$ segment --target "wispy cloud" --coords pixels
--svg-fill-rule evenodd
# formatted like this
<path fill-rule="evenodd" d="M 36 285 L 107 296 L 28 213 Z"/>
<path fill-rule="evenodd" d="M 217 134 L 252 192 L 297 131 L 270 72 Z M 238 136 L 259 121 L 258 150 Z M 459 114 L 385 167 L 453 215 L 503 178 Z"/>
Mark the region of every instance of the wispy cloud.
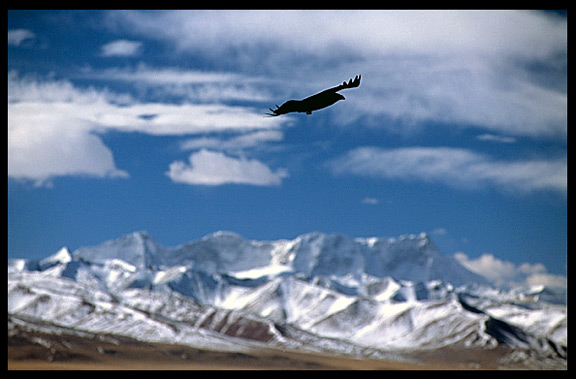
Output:
<path fill-rule="evenodd" d="M 282 131 L 278 130 L 263 130 L 254 132 L 242 134 L 231 138 L 225 139 L 213 137 L 204 137 L 194 138 L 183 141 L 180 145 L 182 150 L 198 150 L 204 148 L 223 151 L 238 151 L 250 148 L 261 146 L 268 142 L 275 142 L 282 141 L 283 137 Z"/>
<path fill-rule="evenodd" d="M 447 12 L 412 11 L 199 11 L 179 12 L 115 11 L 108 13 L 106 23 L 114 27 L 153 38 L 170 42 L 182 51 L 226 50 L 241 47 L 248 54 L 267 46 L 274 47 L 282 45 L 294 53 L 312 53 L 325 56 L 342 55 L 369 56 L 402 52 L 406 53 L 456 55 L 469 52 L 476 55 L 513 54 L 537 57 L 546 55 L 563 48 L 566 41 L 565 20 L 558 20 L 536 12 L 453 11 Z"/>
<path fill-rule="evenodd" d="M 362 204 L 373 205 L 378 205 L 380 202 L 381 201 L 377 198 L 371 197 L 366 197 L 362 199 Z"/>
<path fill-rule="evenodd" d="M 136 67 L 115 67 L 102 70 L 93 70 L 89 68 L 84 72 L 84 76 L 94 79 L 111 80 L 118 80 L 127 82 L 148 83 L 155 85 L 184 84 L 219 83 L 226 83 L 242 81 L 246 81 L 247 77 L 234 73 L 192 70 L 185 70 L 178 68 L 171 67 L 155 68 L 143 63 L 139 63 Z"/>
<path fill-rule="evenodd" d="M 481 275 L 494 284 L 498 286 L 506 286 L 511 288 L 519 286 L 523 286 L 544 285 L 554 287 L 561 287 L 565 288 L 567 284 L 567 280 L 566 276 L 552 274 L 548 273 L 544 265 L 540 263 L 533 264 L 527 263 L 523 263 L 518 265 L 511 262 L 502 260 L 491 254 L 484 254 L 478 258 L 472 259 L 462 252 L 458 252 L 454 256 L 463 266 L 476 273 Z"/>
<path fill-rule="evenodd" d="M 448 233 L 447 229 L 443 227 L 439 227 L 435 229 L 433 229 L 430 233 L 431 235 L 438 236 L 446 236 Z"/>
<path fill-rule="evenodd" d="M 264 101 L 270 99 L 270 93 L 264 87 L 270 80 L 229 72 L 190 70 L 172 67 L 152 67 L 143 63 L 140 63 L 134 67 L 114 67 L 101 70 L 95 70 L 87 66 L 79 76 L 86 79 L 127 83 L 141 89 L 145 89 L 148 98 L 157 98 L 184 99 L 195 102 L 250 101 Z"/>
<path fill-rule="evenodd" d="M 567 188 L 567 157 L 553 159 L 507 160 L 500 160 L 465 149 L 441 147 L 416 147 L 392 149 L 386 149 L 371 147 L 363 147 L 352 150 L 345 155 L 328 163 L 334 174 L 350 174 L 368 177 L 393 180 L 434 182 L 460 188 L 480 188 L 484 186 L 492 186 L 513 193 L 527 193 L 538 190 L 551 190 L 566 194 Z"/>
<path fill-rule="evenodd" d="M 87 119 L 102 127 L 127 132 L 137 132 L 154 135 L 183 135 L 217 132 L 244 132 L 262 129 L 275 128 L 282 124 L 285 120 L 273 120 L 266 118 L 253 109 L 246 107 L 217 104 L 179 104 L 157 103 L 138 103 L 120 107 L 108 104 L 107 112 L 91 112 L 86 115 Z"/>
<path fill-rule="evenodd" d="M 121 39 L 107 43 L 101 47 L 101 55 L 104 57 L 130 57 L 139 55 L 143 49 L 143 43 L 138 41 L 133 41 Z"/>
<path fill-rule="evenodd" d="M 189 162 L 177 161 L 170 164 L 169 171 L 165 174 L 175 182 L 193 185 L 202 185 L 213 186 L 227 184 L 243 184 L 261 186 L 276 186 L 280 185 L 283 179 L 289 176 L 285 169 L 272 170 L 262 162 L 255 159 L 248 159 L 244 157 L 235 158 L 220 152 L 211 151 L 204 148 L 198 152 L 190 154 Z"/>
<path fill-rule="evenodd" d="M 20 46 L 24 41 L 33 39 L 36 37 L 35 33 L 30 30 L 26 29 L 11 29 L 13 30 L 8 30 L 8 45 L 16 46 Z"/>
<path fill-rule="evenodd" d="M 476 139 L 482 141 L 493 142 L 498 143 L 511 144 L 516 142 L 516 138 L 507 136 L 497 135 L 487 133 L 476 136 Z"/>
<path fill-rule="evenodd" d="M 251 11 L 119 12 L 107 13 L 106 24 L 133 34 L 161 41 L 173 47 L 174 52 L 186 55 L 200 55 L 216 66 L 236 71 L 266 73 L 282 80 L 281 90 L 290 95 L 303 96 L 313 90 L 359 73 L 364 76 L 362 87 L 343 106 L 332 109 L 341 125 L 352 125 L 360 118 L 378 127 L 405 132 L 407 125 L 424 125 L 428 121 L 451 123 L 462 128 L 473 126 L 483 128 L 492 133 L 519 136 L 567 138 L 567 96 L 565 86 L 553 83 L 565 83 L 567 74 L 567 20 L 540 12 L 516 11 Z M 537 64 L 547 69 L 535 72 L 529 68 Z M 398 122 L 405 124 L 397 130 Z"/>
<path fill-rule="evenodd" d="M 447 58 L 440 56 L 417 57 L 407 56 L 393 56 L 388 58 L 362 62 L 356 65 L 363 75 L 363 87 L 347 103 L 347 109 L 335 109 L 340 123 L 352 125 L 361 117 L 375 127 L 389 130 L 400 134 L 422 130 L 430 121 L 450 124 L 459 129 L 473 127 L 480 128 L 494 134 L 565 139 L 567 135 L 567 93 L 562 90 L 536 84 L 528 73 L 523 73 L 523 67 L 516 67 L 508 61 L 496 64 L 482 60 L 474 61 L 461 58 Z"/>

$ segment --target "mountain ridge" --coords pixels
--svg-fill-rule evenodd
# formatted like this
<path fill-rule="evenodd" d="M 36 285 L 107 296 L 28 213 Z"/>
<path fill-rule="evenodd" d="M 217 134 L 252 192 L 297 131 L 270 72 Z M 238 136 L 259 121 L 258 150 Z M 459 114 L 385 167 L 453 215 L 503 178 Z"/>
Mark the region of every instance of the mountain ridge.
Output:
<path fill-rule="evenodd" d="M 349 354 L 359 357 L 401 355 L 411 352 L 439 349 L 504 349 L 507 355 L 520 351 L 535 357 L 530 362 L 538 367 L 540 357 L 550 360 L 551 367 L 561 367 L 565 361 L 567 341 L 566 307 L 558 295 L 546 288 L 518 289 L 507 291 L 490 286 L 461 266 L 456 260 L 441 253 L 426 234 L 400 236 L 396 238 L 349 238 L 340 234 L 307 233 L 290 240 L 252 241 L 230 232 L 215 232 L 195 241 L 168 248 L 163 247 L 145 232 L 139 231 L 90 247 L 83 247 L 71 252 L 66 248 L 38 261 L 9 260 L 9 316 L 52 323 L 75 330 L 94 333 L 117 333 L 143 341 L 160 342 L 174 341 L 191 346 L 212 346 L 216 349 L 242 349 L 253 346 Z"/>

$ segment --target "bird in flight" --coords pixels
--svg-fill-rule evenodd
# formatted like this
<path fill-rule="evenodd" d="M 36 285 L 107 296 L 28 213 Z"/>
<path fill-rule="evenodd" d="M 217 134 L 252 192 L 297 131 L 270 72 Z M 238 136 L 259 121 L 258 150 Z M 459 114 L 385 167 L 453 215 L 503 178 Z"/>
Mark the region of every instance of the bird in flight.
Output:
<path fill-rule="evenodd" d="M 296 112 L 305 113 L 309 115 L 314 111 L 325 108 L 335 103 L 340 100 L 345 100 L 345 97 L 336 92 L 345 89 L 358 87 L 360 85 L 361 75 L 357 75 L 354 79 L 351 79 L 347 82 L 345 81 L 340 85 L 330 88 L 311 96 L 301 100 L 289 100 L 280 106 L 276 105 L 276 109 L 269 108 L 272 113 L 265 113 L 269 116 L 277 116 L 292 112 Z"/>

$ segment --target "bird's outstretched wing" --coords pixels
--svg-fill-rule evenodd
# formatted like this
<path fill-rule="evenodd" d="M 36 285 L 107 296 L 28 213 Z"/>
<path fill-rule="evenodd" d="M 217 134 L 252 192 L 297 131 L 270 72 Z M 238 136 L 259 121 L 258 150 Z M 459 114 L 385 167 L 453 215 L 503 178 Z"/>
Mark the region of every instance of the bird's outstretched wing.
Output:
<path fill-rule="evenodd" d="M 321 93 L 328 92 L 337 92 L 344 89 L 359 87 L 361 79 L 361 75 L 357 75 L 354 79 L 351 79 L 347 82 L 345 81 L 340 85 L 327 89 L 321 92 Z"/>

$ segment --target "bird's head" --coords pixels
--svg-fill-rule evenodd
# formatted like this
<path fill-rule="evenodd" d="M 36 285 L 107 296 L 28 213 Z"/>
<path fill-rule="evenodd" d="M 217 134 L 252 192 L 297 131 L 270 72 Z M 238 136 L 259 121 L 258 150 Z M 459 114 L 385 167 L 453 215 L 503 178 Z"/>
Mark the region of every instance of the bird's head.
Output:
<path fill-rule="evenodd" d="M 345 97 L 342 95 L 338 93 L 336 93 L 337 101 L 341 100 L 345 100 Z"/>

